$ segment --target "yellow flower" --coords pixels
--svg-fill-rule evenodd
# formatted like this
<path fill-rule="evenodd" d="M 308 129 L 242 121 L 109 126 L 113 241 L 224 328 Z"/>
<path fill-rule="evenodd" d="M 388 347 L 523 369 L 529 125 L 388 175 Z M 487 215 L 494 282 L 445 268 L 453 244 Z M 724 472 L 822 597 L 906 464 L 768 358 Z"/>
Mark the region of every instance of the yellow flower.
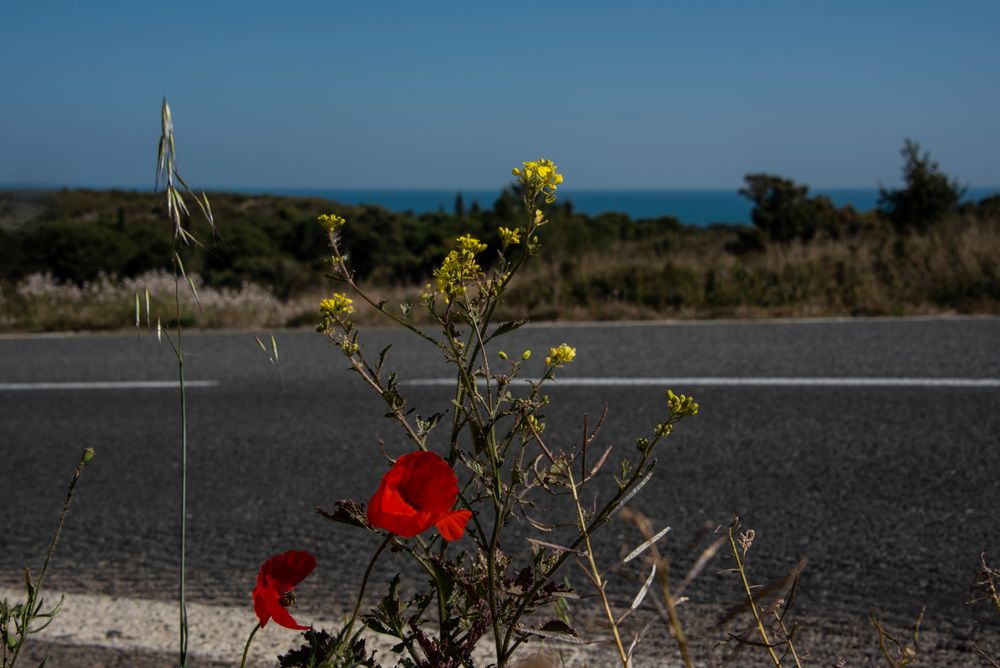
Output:
<path fill-rule="evenodd" d="M 549 353 L 545 360 L 546 365 L 557 367 L 574 360 L 576 355 L 576 350 L 565 343 L 550 349 Z"/>
<path fill-rule="evenodd" d="M 445 295 L 446 302 L 450 302 L 456 297 L 466 293 L 465 281 L 476 278 L 480 271 L 480 267 L 474 258 L 477 253 L 485 250 L 487 246 L 471 235 L 465 235 L 457 239 L 459 248 L 450 252 L 445 258 L 440 267 L 434 270 L 433 275 L 437 283 L 437 289 Z"/>
<path fill-rule="evenodd" d="M 458 238 L 459 249 L 464 252 L 475 254 L 486 250 L 487 246 L 471 235 L 467 234 Z"/>
<path fill-rule="evenodd" d="M 699 406 L 694 400 L 694 398 L 682 394 L 680 395 L 675 394 L 672 390 L 667 390 L 668 408 L 672 416 L 693 416 L 698 414 Z"/>
<path fill-rule="evenodd" d="M 527 190 L 529 199 L 533 200 L 539 194 L 544 195 L 546 203 L 552 203 L 555 199 L 555 192 L 557 188 L 563 181 L 563 176 L 557 172 L 557 166 L 550 160 L 541 158 L 536 161 L 528 161 L 523 163 L 523 169 L 517 168 L 512 170 L 513 175 L 518 177 L 519 181 Z"/>
<path fill-rule="evenodd" d="M 339 230 L 346 223 L 345 219 L 335 214 L 323 214 L 318 217 L 318 222 L 326 229 L 328 233 L 333 233 Z"/>
<path fill-rule="evenodd" d="M 335 293 L 331 298 L 323 299 L 320 303 L 320 311 L 324 319 L 337 319 L 354 311 L 353 305 L 353 300 L 349 298 L 343 293 Z"/>
<path fill-rule="evenodd" d="M 520 231 L 516 229 L 511 229 L 504 227 L 500 227 L 498 231 L 500 235 L 502 245 L 505 249 L 512 245 L 516 245 L 520 243 Z"/>

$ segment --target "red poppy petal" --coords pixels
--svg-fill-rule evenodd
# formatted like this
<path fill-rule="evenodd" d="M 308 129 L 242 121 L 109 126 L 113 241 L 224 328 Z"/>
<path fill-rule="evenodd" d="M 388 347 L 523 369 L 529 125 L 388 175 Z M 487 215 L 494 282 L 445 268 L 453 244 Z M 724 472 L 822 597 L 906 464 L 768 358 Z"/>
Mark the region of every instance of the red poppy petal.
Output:
<path fill-rule="evenodd" d="M 454 541 L 459 539 L 464 535 L 467 524 L 472 514 L 470 510 L 457 510 L 448 513 L 439 518 L 435 525 L 442 535 L 447 541 Z"/>
<path fill-rule="evenodd" d="M 265 599 L 268 606 L 268 611 L 275 623 L 286 628 L 297 630 L 308 630 L 311 626 L 298 624 L 286 608 L 282 606 L 278 598 L 272 599 L 269 597 Z"/>
<path fill-rule="evenodd" d="M 395 489 L 389 488 L 380 491 L 372 501 L 369 511 L 369 521 L 375 526 L 404 537 L 412 537 L 424 531 L 433 524 L 434 515 L 427 512 L 419 512 L 410 506 Z"/>
<path fill-rule="evenodd" d="M 271 617 L 265 600 L 269 593 L 259 583 L 252 593 L 254 609 L 259 621 L 259 625 L 262 629 L 267 623 Z"/>
<path fill-rule="evenodd" d="M 310 553 L 299 550 L 289 550 L 268 560 L 261 567 L 261 574 L 271 579 L 270 586 L 277 590 L 286 590 L 292 588 L 306 578 L 314 569 L 316 565 L 316 558 Z"/>
<path fill-rule="evenodd" d="M 435 453 L 427 451 L 418 451 L 401 457 L 397 464 L 403 462 L 409 473 L 400 490 L 408 501 L 420 510 L 437 515 L 447 512 L 454 504 L 458 495 L 457 476 L 445 460 Z"/>

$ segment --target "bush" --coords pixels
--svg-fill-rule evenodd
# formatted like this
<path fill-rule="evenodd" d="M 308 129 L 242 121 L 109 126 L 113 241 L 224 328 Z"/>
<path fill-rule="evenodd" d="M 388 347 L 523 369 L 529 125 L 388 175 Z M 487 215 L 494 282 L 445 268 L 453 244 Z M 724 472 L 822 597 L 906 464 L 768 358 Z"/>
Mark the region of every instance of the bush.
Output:
<path fill-rule="evenodd" d="M 907 138 L 900 152 L 904 160 L 902 172 L 905 188 L 893 190 L 880 188 L 879 207 L 899 232 L 903 232 L 912 229 L 924 230 L 950 213 L 954 212 L 965 192 L 965 188 L 956 180 L 941 171 L 937 162 L 931 159 L 929 152 L 920 153 L 920 144 Z"/>

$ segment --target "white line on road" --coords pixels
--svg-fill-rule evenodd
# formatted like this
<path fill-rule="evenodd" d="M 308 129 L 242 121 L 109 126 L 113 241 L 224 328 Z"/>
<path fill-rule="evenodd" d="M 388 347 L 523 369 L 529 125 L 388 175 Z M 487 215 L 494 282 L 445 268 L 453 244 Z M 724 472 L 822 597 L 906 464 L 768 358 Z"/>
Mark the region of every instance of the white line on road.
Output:
<path fill-rule="evenodd" d="M 0 383 L 0 391 L 26 391 L 49 390 L 105 390 L 128 389 L 179 389 L 179 381 L 98 381 L 96 382 L 50 382 L 16 383 Z M 218 386 L 220 382 L 213 380 L 189 380 L 184 383 L 187 388 L 213 387 Z"/>
<path fill-rule="evenodd" d="M 925 387 L 938 388 L 1000 388 L 1000 378 L 945 378 L 885 377 L 663 377 L 659 378 L 639 377 L 586 377 L 582 378 L 562 378 L 553 382 L 559 386 L 663 386 L 733 386 L 836 387 Z M 400 384 L 412 386 L 454 386 L 456 378 L 427 378 L 404 381 Z M 537 378 L 514 380 L 518 385 L 539 382 Z"/>

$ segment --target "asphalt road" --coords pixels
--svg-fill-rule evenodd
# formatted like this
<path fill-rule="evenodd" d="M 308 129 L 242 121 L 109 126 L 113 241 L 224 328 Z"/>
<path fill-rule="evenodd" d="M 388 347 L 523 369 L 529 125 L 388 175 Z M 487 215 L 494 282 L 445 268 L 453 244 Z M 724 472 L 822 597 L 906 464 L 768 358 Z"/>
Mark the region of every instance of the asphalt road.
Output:
<path fill-rule="evenodd" d="M 863 617 L 871 607 L 905 619 L 927 604 L 929 621 L 968 630 L 990 623 L 988 608 L 964 605 L 984 548 L 1000 563 L 1000 318 L 549 326 L 528 327 L 506 338 L 500 346 L 512 354 L 531 347 L 538 368 L 545 349 L 565 341 L 578 349 L 578 359 L 561 374 L 564 379 L 605 379 L 552 387 L 547 434 L 555 445 L 578 438 L 582 413 L 596 416 L 607 401 L 610 414 L 601 438 L 620 458 L 663 413 L 665 384 L 635 384 L 634 379 L 675 379 L 668 386 L 697 397 L 702 413 L 681 425 L 659 456 L 660 471 L 633 503 L 660 524 L 674 527 L 663 544 L 682 572 L 698 553 L 692 547 L 707 526 L 727 526 L 734 513 L 758 533 L 749 561 L 757 581 L 768 581 L 807 557 L 797 605 L 806 613 Z M 385 470 L 376 449 L 381 438 L 390 452 L 401 453 L 407 446 L 373 394 L 348 372 L 340 352 L 314 332 L 277 332 L 281 358 L 280 375 L 249 335 L 199 334 L 186 337 L 189 379 L 218 382 L 189 391 L 189 587 L 194 600 L 244 604 L 262 559 L 295 546 L 315 551 L 320 561 L 310 591 L 327 606 L 345 606 L 375 545 L 370 535 L 322 520 L 312 510 L 344 497 L 367 501 Z M 0 584 L 17 585 L 26 562 L 37 570 L 62 501 L 65 482 L 83 446 L 93 446 L 98 454 L 81 483 L 48 583 L 63 590 L 169 600 L 175 597 L 179 524 L 178 399 L 176 389 L 28 388 L 21 384 L 170 381 L 176 378 L 175 359 L 150 336 L 0 337 L 0 490 L 5 527 L 0 539 Z M 398 330 L 366 331 L 361 341 L 374 351 L 391 342 L 390 364 L 405 382 L 447 377 L 448 369 L 430 346 Z M 694 603 L 725 604 L 738 599 L 733 577 L 717 573 L 732 563 L 720 558 L 687 592 Z M 420 413 L 447 408 L 448 388 L 419 382 L 404 389 Z M 638 538 L 616 521 L 598 542 L 606 564 Z M 398 564 L 387 562 L 378 578 Z"/>

